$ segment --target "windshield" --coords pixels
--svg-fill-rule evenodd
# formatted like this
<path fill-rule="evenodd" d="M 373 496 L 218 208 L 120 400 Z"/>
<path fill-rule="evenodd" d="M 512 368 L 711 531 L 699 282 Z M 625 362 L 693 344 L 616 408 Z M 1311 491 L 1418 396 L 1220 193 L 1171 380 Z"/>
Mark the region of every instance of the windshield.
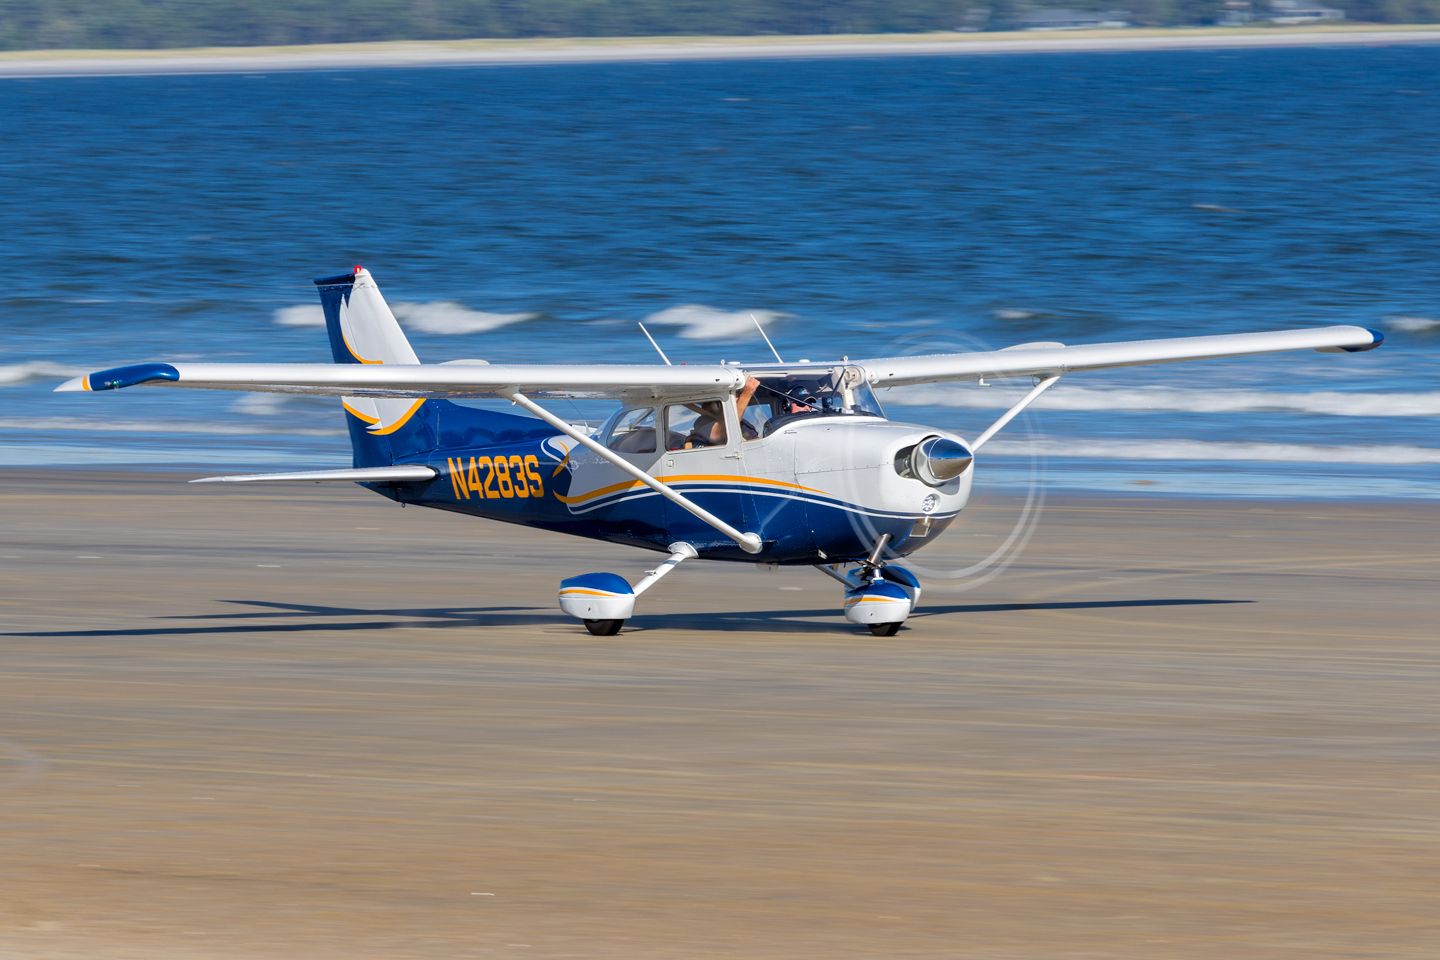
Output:
<path fill-rule="evenodd" d="M 753 426 L 759 435 L 767 435 L 783 424 L 810 417 L 855 416 L 883 417 L 883 411 L 859 368 L 839 367 L 801 373 L 757 373 L 761 383 L 744 414 L 744 420 Z"/>

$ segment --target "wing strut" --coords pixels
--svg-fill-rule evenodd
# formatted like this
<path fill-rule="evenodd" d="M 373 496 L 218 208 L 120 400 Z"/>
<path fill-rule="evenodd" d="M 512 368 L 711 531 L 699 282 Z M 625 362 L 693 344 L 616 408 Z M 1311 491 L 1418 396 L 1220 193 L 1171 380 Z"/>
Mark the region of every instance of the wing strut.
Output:
<path fill-rule="evenodd" d="M 1051 375 L 1042 379 L 1038 379 L 1034 387 L 1018 402 L 1008 410 L 972 442 L 969 445 L 972 453 L 976 451 L 1052 386 L 1059 382 L 1060 375 Z"/>
<path fill-rule="evenodd" d="M 519 405 L 577 442 L 654 490 L 669 500 L 734 541 L 747 553 L 756 554 L 762 550 L 761 538 L 754 532 L 742 532 L 703 508 L 664 483 L 578 430 L 530 399 L 518 390 L 501 391 L 506 398 Z"/>

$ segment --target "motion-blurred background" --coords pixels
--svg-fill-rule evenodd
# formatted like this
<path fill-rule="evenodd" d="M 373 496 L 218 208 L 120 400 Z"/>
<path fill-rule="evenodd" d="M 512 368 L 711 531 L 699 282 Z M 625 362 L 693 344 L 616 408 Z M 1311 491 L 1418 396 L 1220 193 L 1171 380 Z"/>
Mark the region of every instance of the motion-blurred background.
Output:
<path fill-rule="evenodd" d="M 674 360 L 765 359 L 752 312 L 788 358 L 883 355 L 1355 323 L 1385 330 L 1386 347 L 1362 356 L 1295 355 L 1077 377 L 1050 393 L 1021 432 L 991 446 L 980 482 L 1025 483 L 1037 453 L 1055 487 L 1206 495 L 1439 496 L 1440 271 L 1436 269 L 1440 46 L 1413 46 L 667 63 L 604 64 L 27 79 L 0 81 L 0 258 L 6 355 L 0 359 L 0 465 L 323 466 L 349 460 L 336 403 L 139 390 L 103 397 L 49 393 L 71 372 L 151 359 L 323 361 L 329 356 L 310 279 L 363 264 L 373 271 L 426 361 L 651 361 L 653 354 L 634 324 L 646 319 Z M 1025 385 L 931 387 L 882 396 L 893 416 L 975 433 Z"/>

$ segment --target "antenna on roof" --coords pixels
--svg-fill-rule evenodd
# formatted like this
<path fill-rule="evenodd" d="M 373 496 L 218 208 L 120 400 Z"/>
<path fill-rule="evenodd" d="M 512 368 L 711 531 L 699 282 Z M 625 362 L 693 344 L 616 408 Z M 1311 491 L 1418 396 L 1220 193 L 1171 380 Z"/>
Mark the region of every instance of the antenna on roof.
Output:
<path fill-rule="evenodd" d="M 637 324 L 647 339 L 657 352 L 667 366 L 673 365 L 664 352 L 646 328 L 642 322 L 637 322 Z"/>
<path fill-rule="evenodd" d="M 755 315 L 752 311 L 749 316 L 772 353 L 778 363 L 785 363 L 781 357 Z"/>

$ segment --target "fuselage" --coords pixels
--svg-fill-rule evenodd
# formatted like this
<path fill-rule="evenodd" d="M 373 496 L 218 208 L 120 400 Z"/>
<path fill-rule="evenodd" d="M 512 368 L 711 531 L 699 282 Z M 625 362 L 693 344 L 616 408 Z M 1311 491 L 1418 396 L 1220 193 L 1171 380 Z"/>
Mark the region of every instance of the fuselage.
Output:
<path fill-rule="evenodd" d="M 661 551 L 678 541 L 692 544 L 703 558 L 785 564 L 839 563 L 867 556 L 883 534 L 889 534 L 887 555 L 903 557 L 936 538 L 964 507 L 970 493 L 972 469 L 938 487 L 904 474 L 905 453 L 925 439 L 949 434 L 876 416 L 805 416 L 746 440 L 731 407 L 728 440 L 718 445 L 671 449 L 661 442 L 647 452 L 623 452 L 619 455 L 735 527 L 761 536 L 761 553 L 750 553 L 602 457 L 561 434 L 540 432 L 515 442 L 456 449 L 437 449 L 419 461 L 438 471 L 430 483 L 374 484 L 371 488 L 397 501 Z"/>

